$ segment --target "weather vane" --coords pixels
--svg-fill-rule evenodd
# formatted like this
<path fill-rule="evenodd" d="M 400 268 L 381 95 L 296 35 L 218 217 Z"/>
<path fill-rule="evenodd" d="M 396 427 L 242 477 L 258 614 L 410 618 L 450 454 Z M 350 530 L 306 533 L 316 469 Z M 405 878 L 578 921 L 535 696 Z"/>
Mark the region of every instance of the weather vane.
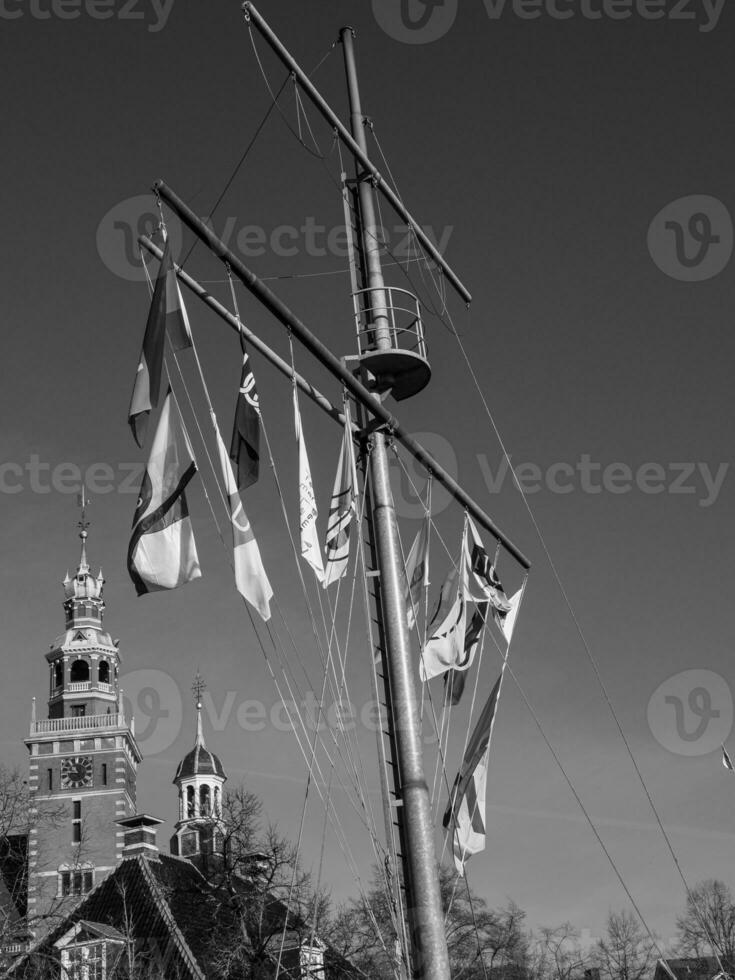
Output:
<path fill-rule="evenodd" d="M 86 489 L 83 483 L 81 491 L 77 496 L 77 503 L 81 511 L 81 518 L 78 523 L 82 536 L 86 537 L 86 533 L 90 523 L 86 517 L 86 510 L 88 503 L 88 499 L 86 495 Z"/>
<path fill-rule="evenodd" d="M 206 684 L 204 681 L 199 668 L 197 668 L 195 678 L 191 688 L 195 695 L 197 708 L 201 708 L 202 694 L 206 688 Z"/>

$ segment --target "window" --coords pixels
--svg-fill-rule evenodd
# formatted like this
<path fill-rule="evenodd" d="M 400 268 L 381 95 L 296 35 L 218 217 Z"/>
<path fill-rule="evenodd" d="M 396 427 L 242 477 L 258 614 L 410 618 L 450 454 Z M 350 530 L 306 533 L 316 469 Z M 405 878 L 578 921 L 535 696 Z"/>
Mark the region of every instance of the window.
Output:
<path fill-rule="evenodd" d="M 65 977 L 69 980 L 104 980 L 106 973 L 106 952 L 104 943 L 98 942 L 70 948 L 63 952 L 62 959 Z"/>
<path fill-rule="evenodd" d="M 83 660 L 75 660 L 71 667 L 70 678 L 71 682 L 82 682 L 89 681 L 90 675 L 89 664 Z"/>
<path fill-rule="evenodd" d="M 73 843 L 81 843 L 81 801 L 75 800 L 73 804 L 72 833 L 72 839 Z"/>
<path fill-rule="evenodd" d="M 102 785 L 106 786 L 108 783 L 108 768 L 107 763 L 103 763 L 101 768 L 102 770 Z"/>
<path fill-rule="evenodd" d="M 86 705 L 82 703 L 83 704 L 76 704 L 71 706 L 71 717 L 84 717 L 86 714 Z"/>
<path fill-rule="evenodd" d="M 47 772 L 47 788 L 49 791 L 53 790 L 53 769 L 48 767 Z"/>
<path fill-rule="evenodd" d="M 62 897 L 67 897 L 71 895 L 78 896 L 86 894 L 92 890 L 94 877 L 93 870 L 89 869 L 80 869 L 75 871 L 65 870 L 60 872 L 60 893 Z"/>
<path fill-rule="evenodd" d="M 98 672 L 98 678 L 99 682 L 107 684 L 110 678 L 110 672 L 109 663 L 103 660 L 99 663 Z"/>
<path fill-rule="evenodd" d="M 58 687 L 62 686 L 63 682 L 63 664 L 61 661 L 57 661 L 54 666 L 54 686 Z"/>

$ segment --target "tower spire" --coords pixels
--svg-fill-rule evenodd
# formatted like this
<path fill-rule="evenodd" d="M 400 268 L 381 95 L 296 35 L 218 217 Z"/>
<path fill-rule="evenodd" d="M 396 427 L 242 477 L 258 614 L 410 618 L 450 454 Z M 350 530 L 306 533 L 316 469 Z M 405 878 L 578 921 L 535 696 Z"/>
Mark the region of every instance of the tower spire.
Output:
<path fill-rule="evenodd" d="M 192 687 L 195 697 L 195 701 L 197 713 L 197 725 L 195 742 L 195 746 L 206 748 L 205 740 L 203 735 L 202 718 L 202 695 L 207 686 L 198 667 Z"/>
<path fill-rule="evenodd" d="M 91 525 L 86 516 L 86 510 L 88 503 L 85 487 L 83 483 L 81 491 L 78 495 L 78 506 L 80 507 L 81 515 L 78 524 L 80 531 L 79 536 L 82 542 L 79 568 L 79 572 L 89 572 L 89 566 L 87 562 L 86 547 L 86 542 L 88 535 L 88 527 Z"/>

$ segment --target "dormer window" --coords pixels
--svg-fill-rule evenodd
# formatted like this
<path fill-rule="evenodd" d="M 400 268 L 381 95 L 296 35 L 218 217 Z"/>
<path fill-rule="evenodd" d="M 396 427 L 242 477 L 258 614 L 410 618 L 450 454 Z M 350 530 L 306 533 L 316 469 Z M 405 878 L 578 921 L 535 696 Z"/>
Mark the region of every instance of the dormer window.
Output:
<path fill-rule="evenodd" d="M 60 954 L 62 980 L 112 980 L 120 956 L 124 948 L 124 938 L 115 928 L 99 923 L 81 921 L 74 926 L 55 944 Z"/>

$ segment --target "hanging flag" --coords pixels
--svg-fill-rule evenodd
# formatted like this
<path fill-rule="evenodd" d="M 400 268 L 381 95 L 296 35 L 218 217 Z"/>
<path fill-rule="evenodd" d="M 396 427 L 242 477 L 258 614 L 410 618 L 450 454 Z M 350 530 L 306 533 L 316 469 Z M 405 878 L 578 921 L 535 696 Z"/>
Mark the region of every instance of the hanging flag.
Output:
<path fill-rule="evenodd" d="M 301 555 L 312 567 L 320 583 L 324 582 L 324 570 L 316 524 L 318 514 L 307 450 L 303 435 L 297 389 L 294 384 L 293 393 L 295 428 L 298 451 L 299 475 L 299 510 Z"/>
<path fill-rule="evenodd" d="M 469 549 L 469 540 L 465 535 L 465 556 L 471 578 L 472 587 L 478 590 L 479 594 L 469 591 L 468 596 L 476 601 L 489 600 L 493 608 L 506 615 L 510 612 L 511 606 L 496 572 L 495 566 L 489 557 L 483 545 L 473 521 L 468 517 L 467 522 L 472 539 L 472 547 Z"/>
<path fill-rule="evenodd" d="M 508 644 L 510 645 L 524 589 L 520 589 L 508 600 L 510 608 L 505 614 L 496 608 L 493 608 L 493 616 L 494 620 L 503 633 Z"/>
<path fill-rule="evenodd" d="M 428 563 L 427 559 L 429 534 L 429 519 L 427 516 L 411 547 L 406 563 L 406 571 L 407 585 L 405 595 L 408 625 L 409 629 L 413 629 L 421 597 L 422 589 L 428 585 Z"/>
<path fill-rule="evenodd" d="M 225 489 L 229 504 L 233 537 L 234 562 L 236 586 L 241 595 L 255 608 L 265 622 L 270 618 L 270 601 L 273 596 L 273 592 L 262 562 L 260 551 L 250 523 L 245 513 L 230 459 L 220 433 L 215 416 L 212 414 Z"/>
<path fill-rule="evenodd" d="M 152 445 L 133 522 L 133 530 L 128 551 L 128 570 L 139 595 L 163 589 L 172 589 L 201 576 L 196 546 L 184 491 L 196 471 L 192 450 L 177 406 L 169 387 Z"/>
<path fill-rule="evenodd" d="M 240 336 L 243 359 L 240 385 L 231 440 L 229 456 L 235 465 L 238 490 L 242 491 L 257 482 L 259 473 L 260 418 L 259 397 L 243 335 L 241 330 Z"/>
<path fill-rule="evenodd" d="M 350 527 L 355 510 L 356 477 L 352 452 L 351 426 L 348 418 L 345 424 L 344 433 L 330 506 L 325 545 L 326 560 L 324 582 L 324 588 L 339 580 L 346 571 L 349 555 L 349 543 Z"/>
<path fill-rule="evenodd" d="M 464 873 L 464 861 L 471 855 L 485 849 L 485 806 L 487 771 L 491 736 L 502 679 L 502 672 L 492 690 L 467 746 L 460 770 L 455 780 L 443 821 L 443 826 L 453 834 L 453 849 L 456 867 L 461 877 Z"/>
<path fill-rule="evenodd" d="M 722 763 L 725 768 L 733 772 L 734 767 L 731 759 L 724 745 L 722 747 Z"/>
<path fill-rule="evenodd" d="M 164 352 L 165 337 L 167 331 L 174 349 L 178 351 L 192 345 L 190 327 L 173 264 L 169 243 L 167 240 L 160 264 L 150 307 L 129 410 L 129 423 L 138 446 L 142 448 L 145 441 L 148 420 L 151 410 L 158 405 Z"/>
<path fill-rule="evenodd" d="M 444 677 L 445 697 L 445 706 L 456 705 L 460 702 L 464 689 L 465 684 L 466 672 L 473 662 L 475 654 L 479 646 L 482 631 L 486 623 L 489 603 L 483 603 L 478 605 L 465 632 L 463 659 L 452 669 L 447 672 Z"/>

